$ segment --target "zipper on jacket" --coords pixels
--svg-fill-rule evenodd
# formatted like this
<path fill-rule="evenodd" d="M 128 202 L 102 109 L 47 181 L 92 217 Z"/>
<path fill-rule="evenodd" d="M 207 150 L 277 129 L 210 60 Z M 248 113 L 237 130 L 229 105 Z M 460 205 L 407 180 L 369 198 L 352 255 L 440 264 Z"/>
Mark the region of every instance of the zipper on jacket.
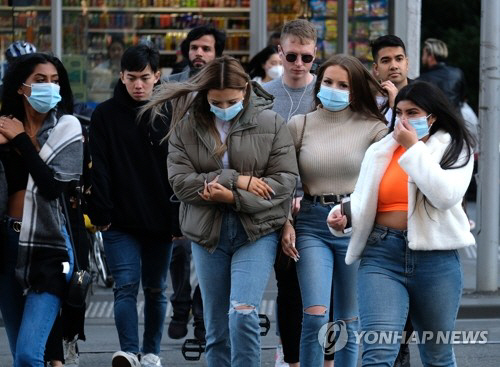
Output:
<path fill-rule="evenodd" d="M 257 124 L 253 124 L 249 123 L 251 124 L 241 127 L 240 127 L 232 131 L 230 130 L 226 138 L 226 143 L 228 155 L 228 160 L 230 163 L 230 138 L 234 133 L 242 131 L 258 126 Z M 222 164 L 222 159 L 221 162 Z"/>
<path fill-rule="evenodd" d="M 211 157 L 215 160 L 219 167 L 219 168 L 223 169 L 223 165 L 222 161 L 218 156 L 217 158 L 215 154 L 213 151 L 213 147 L 210 147 L 200 132 L 198 128 L 195 128 L 196 132 L 199 138 L 202 142 L 205 147 L 207 148 L 208 152 L 212 152 L 211 155 Z"/>

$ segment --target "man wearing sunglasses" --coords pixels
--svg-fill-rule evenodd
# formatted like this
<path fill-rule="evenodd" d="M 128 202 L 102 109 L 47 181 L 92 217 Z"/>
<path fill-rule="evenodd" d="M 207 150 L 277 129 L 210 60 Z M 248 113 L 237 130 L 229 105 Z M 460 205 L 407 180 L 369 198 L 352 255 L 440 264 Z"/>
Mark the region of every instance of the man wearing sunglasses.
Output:
<path fill-rule="evenodd" d="M 285 24 L 282 29 L 280 43 L 278 47 L 279 55 L 283 63 L 284 71 L 282 77 L 274 79 L 267 83 L 263 84 L 263 88 L 274 96 L 273 110 L 279 114 L 287 121 L 296 114 L 309 114 L 314 108 L 314 97 L 313 92 L 316 76 L 310 73 L 315 58 L 317 37 L 316 30 L 312 24 L 306 20 L 296 19 Z M 299 356 L 301 327 L 303 311 L 300 290 L 294 261 L 282 267 L 279 261 L 275 266 L 278 289 L 277 303 L 278 311 L 278 328 L 280 332 L 282 347 L 278 346 L 276 359 L 283 364 L 288 363 L 290 367 L 299 366 Z M 302 194 L 301 186 L 299 185 L 294 203 L 294 212 L 298 211 Z M 281 254 L 280 259 L 287 256 Z"/>
<path fill-rule="evenodd" d="M 275 97 L 274 102 L 273 110 L 278 113 L 287 121 L 293 116 L 297 114 L 305 114 L 309 112 L 313 109 L 313 89 L 315 77 L 310 71 L 314 61 L 316 52 L 316 42 L 317 38 L 316 31 L 312 24 L 306 20 L 300 19 L 296 19 L 285 24 L 282 29 L 280 43 L 278 46 L 278 51 L 283 63 L 284 71 L 283 76 L 263 85 L 264 89 Z"/>

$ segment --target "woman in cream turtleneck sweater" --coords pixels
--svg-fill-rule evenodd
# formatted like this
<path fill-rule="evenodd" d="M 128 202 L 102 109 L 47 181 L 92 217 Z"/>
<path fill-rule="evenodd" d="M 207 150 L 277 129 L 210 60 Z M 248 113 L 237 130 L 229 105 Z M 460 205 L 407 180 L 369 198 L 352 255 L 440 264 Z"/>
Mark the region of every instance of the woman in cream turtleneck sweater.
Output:
<path fill-rule="evenodd" d="M 314 93 L 317 109 L 306 115 L 296 115 L 288 123 L 298 154 L 299 171 L 305 194 L 295 224 L 295 230 L 289 221 L 285 226 L 282 239 L 283 251 L 297 262 L 297 271 L 304 308 L 300 352 L 301 365 L 308 367 L 323 367 L 323 351 L 318 339 L 319 333 L 325 331 L 323 327 L 328 321 L 332 282 L 334 286 L 334 317 L 342 331 L 346 331 L 336 343 L 337 351 L 344 339 L 344 347 L 335 354 L 335 364 L 343 367 L 356 366 L 358 350 L 354 333 L 358 328 L 358 306 L 356 298 L 356 265 L 347 266 L 344 262 L 349 239 L 333 237 L 327 227 L 326 220 L 330 209 L 353 191 L 365 152 L 371 144 L 383 138 L 387 133 L 384 116 L 380 113 L 373 94 L 374 90 L 384 94 L 377 82 L 356 58 L 346 55 L 335 55 L 319 67 Z M 326 343 L 324 353 L 333 353 L 335 346 L 328 351 Z"/>

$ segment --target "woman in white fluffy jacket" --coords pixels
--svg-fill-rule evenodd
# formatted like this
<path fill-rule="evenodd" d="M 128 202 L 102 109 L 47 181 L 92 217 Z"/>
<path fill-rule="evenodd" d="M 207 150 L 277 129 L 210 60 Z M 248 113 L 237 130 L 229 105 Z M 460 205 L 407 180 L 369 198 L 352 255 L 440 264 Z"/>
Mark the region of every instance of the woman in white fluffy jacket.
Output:
<path fill-rule="evenodd" d="M 457 249 L 474 244 L 475 240 L 470 232 L 468 220 L 461 206 L 462 199 L 472 176 L 474 139 L 470 136 L 462 120 L 439 89 L 425 82 L 415 82 L 402 89 L 395 99 L 394 131 L 367 149 L 356 186 L 351 198 L 352 234 L 346 257 L 347 265 L 360 258 L 357 287 L 361 326 L 359 342 L 363 342 L 363 366 L 392 366 L 397 356 L 408 311 L 415 330 L 423 366 L 452 366 L 456 365 L 451 340 L 443 339 L 454 330 L 462 289 L 462 271 Z M 347 223 L 347 217 L 341 214 L 338 207 L 333 207 L 327 221 L 333 234 L 340 236 Z"/>

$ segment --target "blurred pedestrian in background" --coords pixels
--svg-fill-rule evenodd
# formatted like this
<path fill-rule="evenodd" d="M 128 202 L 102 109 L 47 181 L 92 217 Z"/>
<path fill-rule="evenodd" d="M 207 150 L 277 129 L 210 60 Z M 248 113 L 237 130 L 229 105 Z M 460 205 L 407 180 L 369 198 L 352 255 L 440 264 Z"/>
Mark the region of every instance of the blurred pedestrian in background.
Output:
<path fill-rule="evenodd" d="M 277 47 L 273 46 L 267 46 L 253 57 L 250 61 L 247 67 L 247 71 L 251 79 L 261 84 L 266 83 L 274 79 L 281 77 L 283 73 L 283 67 L 281 59 L 279 56 Z"/>

